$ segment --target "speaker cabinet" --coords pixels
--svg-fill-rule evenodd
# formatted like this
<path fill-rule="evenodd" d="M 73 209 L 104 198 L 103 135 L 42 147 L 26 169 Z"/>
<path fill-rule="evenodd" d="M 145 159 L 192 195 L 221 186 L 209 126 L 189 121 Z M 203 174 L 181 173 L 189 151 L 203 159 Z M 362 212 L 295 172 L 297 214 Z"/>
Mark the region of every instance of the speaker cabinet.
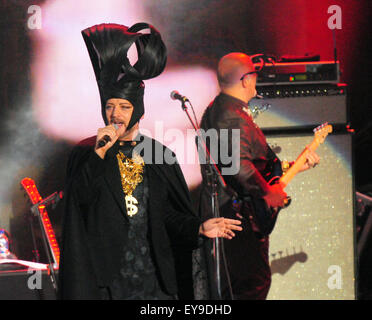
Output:
<path fill-rule="evenodd" d="M 355 299 L 356 295 L 355 284 L 355 252 L 354 215 L 354 199 L 352 165 L 352 137 L 348 134 L 330 134 L 324 143 L 319 146 L 317 152 L 321 158 L 319 165 L 312 169 L 299 173 L 285 189 L 287 193 L 292 199 L 290 206 L 280 211 L 277 222 L 270 238 L 270 263 L 272 271 L 272 285 L 267 299 L 298 299 L 302 300 L 343 299 Z M 304 147 L 312 141 L 314 136 L 310 135 L 284 136 L 267 136 L 268 143 L 276 149 L 281 151 L 277 154 L 281 160 L 295 160 Z"/>
<path fill-rule="evenodd" d="M 257 87 L 257 92 L 265 98 L 263 99 L 253 99 L 248 103 L 251 107 L 255 106 L 260 107 L 262 111 L 257 118 L 256 122 L 261 129 L 276 129 L 311 126 L 314 127 L 322 123 L 327 122 L 334 124 L 348 124 L 347 108 L 346 85 L 312 85 L 304 86 L 292 85 L 290 86 L 269 86 Z M 261 107 L 269 105 L 267 109 Z"/>

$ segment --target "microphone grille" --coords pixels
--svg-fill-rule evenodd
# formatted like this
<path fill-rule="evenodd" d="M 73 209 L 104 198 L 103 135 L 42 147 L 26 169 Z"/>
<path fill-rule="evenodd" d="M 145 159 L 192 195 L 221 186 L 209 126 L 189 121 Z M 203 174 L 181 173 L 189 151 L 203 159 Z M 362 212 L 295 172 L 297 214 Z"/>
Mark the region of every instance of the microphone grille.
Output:
<path fill-rule="evenodd" d="M 170 95 L 171 99 L 176 100 L 176 99 L 175 95 L 179 94 L 178 91 L 174 90 L 170 93 Z"/>

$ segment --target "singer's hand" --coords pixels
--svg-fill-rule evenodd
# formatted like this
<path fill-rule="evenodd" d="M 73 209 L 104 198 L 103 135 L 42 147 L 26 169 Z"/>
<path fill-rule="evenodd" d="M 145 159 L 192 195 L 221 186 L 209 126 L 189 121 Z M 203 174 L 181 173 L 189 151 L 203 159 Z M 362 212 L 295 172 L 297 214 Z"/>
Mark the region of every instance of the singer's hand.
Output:
<path fill-rule="evenodd" d="M 241 221 L 238 220 L 225 218 L 221 217 L 222 218 L 211 218 L 206 221 L 200 226 L 199 233 L 209 238 L 223 237 L 227 239 L 231 239 L 236 235 L 232 230 L 241 231 L 242 229 L 241 225 Z"/>
<path fill-rule="evenodd" d="M 114 143 L 115 143 L 119 136 L 117 131 L 114 126 L 115 125 L 108 125 L 107 127 L 101 128 L 98 129 L 97 134 L 95 149 L 96 154 L 103 160 L 108 149 L 110 149 Z M 98 142 L 105 137 L 106 136 L 110 137 L 111 140 L 107 142 L 105 146 L 98 148 Z"/>

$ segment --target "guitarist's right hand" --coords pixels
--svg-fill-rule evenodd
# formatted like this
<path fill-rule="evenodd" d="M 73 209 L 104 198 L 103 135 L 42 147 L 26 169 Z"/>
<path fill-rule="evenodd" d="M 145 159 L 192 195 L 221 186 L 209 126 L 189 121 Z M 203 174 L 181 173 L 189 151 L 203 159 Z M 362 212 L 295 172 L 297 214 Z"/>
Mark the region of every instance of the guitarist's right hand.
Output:
<path fill-rule="evenodd" d="M 279 207 L 283 207 L 287 198 L 287 195 L 280 183 L 276 183 L 278 184 L 269 185 L 267 194 L 262 198 L 266 201 L 266 202 L 268 206 L 274 208 Z"/>

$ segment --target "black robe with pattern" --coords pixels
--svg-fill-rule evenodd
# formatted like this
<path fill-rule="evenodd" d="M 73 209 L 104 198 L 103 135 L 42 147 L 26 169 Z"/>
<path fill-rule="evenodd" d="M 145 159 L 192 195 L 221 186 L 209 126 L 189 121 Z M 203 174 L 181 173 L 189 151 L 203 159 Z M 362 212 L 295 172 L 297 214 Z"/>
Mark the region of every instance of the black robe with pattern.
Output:
<path fill-rule="evenodd" d="M 96 137 L 91 137 L 81 142 L 73 149 L 68 163 L 65 196 L 65 212 L 62 236 L 62 248 L 59 275 L 59 298 L 64 299 L 102 299 L 102 288 L 107 288 L 120 271 L 124 245 L 128 240 L 129 224 L 116 156 L 119 146 L 118 142 L 109 150 L 103 161 L 94 151 Z M 178 164 L 159 164 L 159 149 L 164 154 L 173 154 L 170 150 L 155 140 L 142 136 L 142 142 L 152 149 L 150 158 L 145 159 L 145 167 L 148 184 L 148 231 L 150 245 L 153 251 L 154 263 L 162 289 L 169 295 L 177 295 L 181 298 L 192 299 L 191 262 L 191 251 L 198 246 L 200 220 L 193 211 L 189 192 L 181 170 Z"/>

